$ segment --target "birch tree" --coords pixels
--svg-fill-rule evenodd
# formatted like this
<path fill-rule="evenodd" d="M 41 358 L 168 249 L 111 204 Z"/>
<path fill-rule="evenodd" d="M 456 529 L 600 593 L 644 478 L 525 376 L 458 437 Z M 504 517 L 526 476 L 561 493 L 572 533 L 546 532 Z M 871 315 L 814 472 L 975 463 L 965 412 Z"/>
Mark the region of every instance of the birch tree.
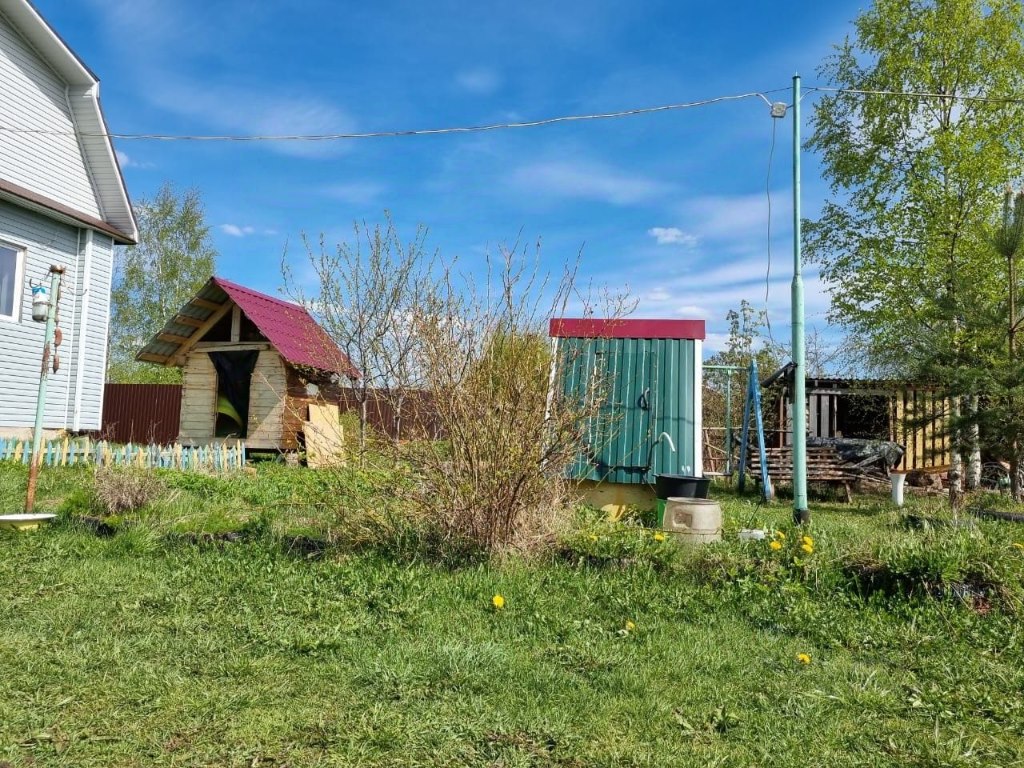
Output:
<path fill-rule="evenodd" d="M 108 381 L 131 383 L 176 383 L 181 381 L 181 369 L 136 362 L 135 355 L 179 308 L 189 301 L 214 273 L 217 253 L 212 243 L 200 194 L 195 188 L 180 193 L 169 183 L 165 183 L 152 199 L 138 201 L 134 207 L 139 227 L 140 239 L 138 244 L 124 248 L 116 255 L 110 330 Z"/>
<path fill-rule="evenodd" d="M 917 377 L 939 354 L 947 371 L 975 364 L 974 345 L 967 335 L 968 321 L 977 307 L 992 304 L 1000 289 L 985 231 L 998 210 L 998 198 L 991 193 L 1020 174 L 1024 152 L 1019 99 L 1024 90 L 1024 11 L 1016 0 L 881 0 L 854 20 L 855 31 L 819 69 L 823 80 L 842 90 L 822 96 L 815 111 L 810 147 L 818 151 L 834 196 L 807 230 L 808 257 L 819 262 L 832 295 L 832 319 L 864 341 L 876 374 Z M 951 501 L 955 507 L 960 501 L 964 436 L 962 415 L 965 394 L 950 382 L 940 382 L 950 399 L 952 436 Z"/>

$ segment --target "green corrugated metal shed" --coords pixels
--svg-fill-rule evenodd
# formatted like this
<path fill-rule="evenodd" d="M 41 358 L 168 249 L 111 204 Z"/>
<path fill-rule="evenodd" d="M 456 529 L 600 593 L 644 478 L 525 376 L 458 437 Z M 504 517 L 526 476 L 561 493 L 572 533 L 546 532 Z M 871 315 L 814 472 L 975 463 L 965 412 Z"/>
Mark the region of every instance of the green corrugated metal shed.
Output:
<path fill-rule="evenodd" d="M 605 321 L 582 319 L 552 319 L 549 333 L 555 341 L 562 394 L 574 399 L 601 397 L 600 416 L 588 424 L 587 451 L 580 455 L 570 472 L 574 478 L 620 483 L 653 483 L 655 474 L 702 475 L 701 411 L 702 343 L 705 336 L 705 321 L 632 319 Z"/>

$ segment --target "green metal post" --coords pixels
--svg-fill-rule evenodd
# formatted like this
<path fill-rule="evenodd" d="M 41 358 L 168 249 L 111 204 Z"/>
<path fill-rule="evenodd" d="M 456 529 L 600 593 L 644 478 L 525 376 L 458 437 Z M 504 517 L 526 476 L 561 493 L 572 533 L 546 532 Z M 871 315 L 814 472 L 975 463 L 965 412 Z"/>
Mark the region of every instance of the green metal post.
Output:
<path fill-rule="evenodd" d="M 50 284 L 49 303 L 47 311 L 43 351 L 34 427 L 32 452 L 30 462 L 25 512 L 33 513 L 39 468 L 42 458 L 41 448 L 48 375 L 52 359 L 56 322 L 56 313 L 58 301 L 58 291 L 64 270 L 63 266 L 51 265 L 50 270 Z"/>
<path fill-rule="evenodd" d="M 796 524 L 806 524 L 811 520 L 807 504 L 805 379 L 806 374 L 804 318 L 805 314 L 802 272 L 801 235 L 801 169 L 800 110 L 801 90 L 800 75 L 793 76 L 793 185 L 794 207 L 794 273 L 791 292 L 793 373 L 792 403 L 793 497 L 793 517 Z"/>

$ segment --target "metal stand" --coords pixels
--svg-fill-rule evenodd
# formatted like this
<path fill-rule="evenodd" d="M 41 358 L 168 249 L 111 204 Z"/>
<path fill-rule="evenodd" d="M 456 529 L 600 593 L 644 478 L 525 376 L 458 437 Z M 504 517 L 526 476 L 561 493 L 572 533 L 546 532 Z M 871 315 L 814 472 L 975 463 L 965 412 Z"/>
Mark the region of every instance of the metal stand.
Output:
<path fill-rule="evenodd" d="M 739 459 L 739 473 L 738 486 L 741 491 L 745 489 L 746 469 L 746 462 L 748 453 L 751 411 L 753 411 L 756 423 L 758 446 L 760 459 L 762 495 L 766 501 L 773 499 L 774 493 L 768 472 L 762 411 L 761 395 L 758 368 L 755 360 L 751 360 L 749 369 L 748 384 L 744 404 L 744 411 L 740 452 Z"/>

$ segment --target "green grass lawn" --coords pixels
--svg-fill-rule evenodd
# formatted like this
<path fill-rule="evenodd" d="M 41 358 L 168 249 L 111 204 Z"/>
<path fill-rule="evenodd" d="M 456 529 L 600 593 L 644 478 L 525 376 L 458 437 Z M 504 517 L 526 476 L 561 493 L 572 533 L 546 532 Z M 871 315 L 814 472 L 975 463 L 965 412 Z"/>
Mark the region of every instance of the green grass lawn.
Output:
<path fill-rule="evenodd" d="M 766 543 L 731 542 L 690 552 L 638 528 L 585 522 L 573 536 L 587 544 L 540 561 L 451 567 L 335 547 L 315 556 L 290 546 L 281 518 L 294 513 L 296 472 L 273 471 L 226 482 L 178 480 L 168 508 L 104 538 L 70 520 L 32 534 L 0 534 L 0 766 L 885 766 L 1024 766 L 1024 651 L 1014 595 L 1019 594 L 1024 525 L 988 522 L 970 530 L 908 531 L 880 500 L 814 507 L 815 553 L 798 570 L 775 569 Z M 868 595 L 853 586 L 840 565 L 861 548 L 888 556 L 891 562 L 923 563 L 949 549 L 977 547 L 1006 559 L 1007 600 L 971 606 L 954 596 Z M 192 542 L 167 535 L 173 527 L 244 524 L 248 511 L 276 508 L 279 524 L 239 541 Z M 730 530 L 749 524 L 784 525 L 789 510 L 722 493 Z M 41 507 L 73 507 L 87 473 L 51 472 L 43 479 Z M 16 505 L 22 474 L 0 467 L 0 501 Z M 499 612 L 490 603 L 497 593 L 507 601 Z"/>

